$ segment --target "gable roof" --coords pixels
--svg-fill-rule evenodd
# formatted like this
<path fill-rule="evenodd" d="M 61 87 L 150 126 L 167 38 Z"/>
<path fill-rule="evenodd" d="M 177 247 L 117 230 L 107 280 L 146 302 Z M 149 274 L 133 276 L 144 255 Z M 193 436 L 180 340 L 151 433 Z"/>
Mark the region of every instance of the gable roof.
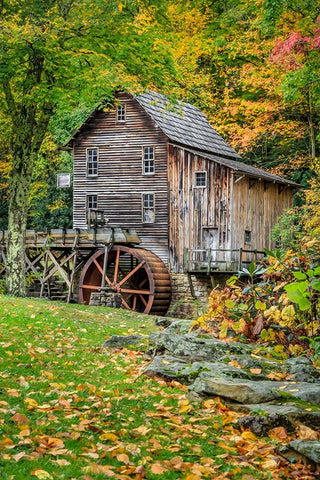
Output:
<path fill-rule="evenodd" d="M 241 175 L 246 175 L 255 178 L 277 183 L 285 184 L 294 187 L 301 187 L 297 183 L 287 180 L 281 177 L 239 161 L 242 157 L 234 151 L 232 147 L 225 142 L 209 123 L 206 116 L 199 109 L 188 103 L 177 101 L 175 104 L 163 95 L 152 91 L 149 91 L 133 97 L 140 105 L 143 110 L 148 114 L 164 133 L 173 143 L 186 148 L 189 151 L 197 155 L 207 158 L 230 168 Z M 82 125 L 73 134 L 66 146 L 70 146 L 72 142 L 97 113 L 101 108 L 101 104 L 95 108 Z"/>
<path fill-rule="evenodd" d="M 193 148 L 224 157 L 236 159 L 241 158 L 223 139 L 213 128 L 209 123 L 205 114 L 191 104 L 178 101 L 174 104 L 165 96 L 158 93 L 148 91 L 135 97 L 141 106 L 152 118 L 155 122 L 171 141 L 177 143 Z"/>

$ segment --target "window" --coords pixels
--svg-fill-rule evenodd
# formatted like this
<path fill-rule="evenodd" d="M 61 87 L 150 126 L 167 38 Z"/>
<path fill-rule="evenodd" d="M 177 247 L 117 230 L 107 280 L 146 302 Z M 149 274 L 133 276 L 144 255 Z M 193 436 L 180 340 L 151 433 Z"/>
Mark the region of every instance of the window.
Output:
<path fill-rule="evenodd" d="M 155 221 L 155 197 L 154 193 L 144 193 L 146 194 L 142 194 L 142 222 L 145 223 L 154 223 Z"/>
<path fill-rule="evenodd" d="M 87 176 L 97 176 L 98 174 L 98 148 L 88 148 L 87 151 Z"/>
<path fill-rule="evenodd" d="M 125 105 L 122 104 L 117 106 L 117 121 L 120 122 L 125 122 L 126 118 L 126 109 Z"/>
<path fill-rule="evenodd" d="M 155 173 L 154 166 L 155 168 L 154 161 L 154 148 L 155 147 L 152 146 L 148 147 L 143 147 L 143 174 L 153 174 Z"/>
<path fill-rule="evenodd" d="M 92 211 L 97 209 L 98 207 L 98 200 L 97 195 L 87 195 L 86 200 L 86 214 L 87 224 L 90 226 L 93 213 Z"/>
<path fill-rule="evenodd" d="M 245 230 L 244 235 L 244 243 L 246 244 L 250 244 L 251 242 L 251 231 L 249 230 Z"/>
<path fill-rule="evenodd" d="M 97 209 L 98 202 L 97 199 L 97 195 L 88 195 L 87 198 L 87 209 Z"/>
<path fill-rule="evenodd" d="M 204 171 L 200 171 L 202 172 L 195 172 L 195 187 L 206 187 L 206 179 L 207 173 Z"/>

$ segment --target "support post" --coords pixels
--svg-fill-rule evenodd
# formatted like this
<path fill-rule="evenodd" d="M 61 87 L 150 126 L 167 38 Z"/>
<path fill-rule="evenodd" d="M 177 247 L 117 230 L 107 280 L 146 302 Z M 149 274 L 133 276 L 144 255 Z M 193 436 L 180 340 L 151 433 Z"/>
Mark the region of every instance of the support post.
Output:
<path fill-rule="evenodd" d="M 238 270 L 241 271 L 242 269 L 242 248 L 239 248 L 239 259 L 238 268 L 239 266 Z"/>

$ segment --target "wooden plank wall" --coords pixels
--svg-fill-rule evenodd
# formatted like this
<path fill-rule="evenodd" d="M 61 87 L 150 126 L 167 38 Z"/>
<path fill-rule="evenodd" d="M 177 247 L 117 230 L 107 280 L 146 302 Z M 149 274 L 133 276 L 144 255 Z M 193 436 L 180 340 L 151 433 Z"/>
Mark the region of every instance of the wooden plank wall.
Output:
<path fill-rule="evenodd" d="M 74 150 L 74 228 L 86 228 L 86 195 L 98 195 L 98 209 L 104 210 L 105 218 L 109 219 L 108 226 L 128 228 L 134 228 L 142 241 L 140 246 L 151 250 L 167 264 L 168 258 L 168 191 L 167 168 L 167 138 L 144 111 L 132 96 L 125 94 L 119 94 L 118 99 L 126 105 L 127 120 L 123 123 L 116 123 L 116 108 L 106 111 L 98 112 L 94 117 L 75 139 Z M 142 224 L 141 205 L 141 193 L 155 192 L 155 224 Z M 91 178 L 86 176 L 86 151 L 87 147 L 99 147 L 99 159 L 98 176 Z M 142 175 L 142 146 L 155 146 L 155 175 Z"/>
<path fill-rule="evenodd" d="M 288 186 L 273 183 L 262 180 L 244 177 L 234 184 L 232 227 L 232 248 L 238 248 L 255 249 L 262 250 L 266 248 L 270 249 L 274 248 L 274 244 L 270 239 L 270 233 L 278 218 L 287 208 L 291 208 L 293 203 L 293 189 Z M 245 245 L 244 240 L 245 229 L 251 231 L 251 243 Z"/>
<path fill-rule="evenodd" d="M 230 248 L 231 243 L 230 230 L 231 178 L 231 170 L 214 162 L 174 145 L 169 145 L 170 220 L 169 239 L 169 255 L 171 272 L 183 272 L 183 256 L 185 248 L 197 249 L 206 248 L 205 231 L 210 229 L 217 235 L 217 248 Z M 207 188 L 195 188 L 195 175 L 196 171 L 207 171 Z"/>

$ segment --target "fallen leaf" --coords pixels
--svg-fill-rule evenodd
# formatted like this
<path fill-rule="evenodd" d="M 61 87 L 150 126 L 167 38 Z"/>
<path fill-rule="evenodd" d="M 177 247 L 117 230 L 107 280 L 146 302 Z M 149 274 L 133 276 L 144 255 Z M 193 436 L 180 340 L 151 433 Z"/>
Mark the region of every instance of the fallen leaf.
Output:
<path fill-rule="evenodd" d="M 289 438 L 287 432 L 285 428 L 281 426 L 271 429 L 268 433 L 268 436 L 273 440 L 278 440 L 284 442 L 288 442 L 289 440 Z"/>
<path fill-rule="evenodd" d="M 18 413 L 16 413 L 11 419 L 13 422 L 19 425 L 26 425 L 31 422 L 30 421 L 25 415 Z"/>
<path fill-rule="evenodd" d="M 17 463 L 24 455 L 25 457 L 25 451 L 21 451 L 23 452 L 20 452 L 12 457 L 13 458 L 14 458 Z"/>
<path fill-rule="evenodd" d="M 262 368 L 250 368 L 250 372 L 254 374 L 260 374 L 262 370 L 260 369 Z"/>
<path fill-rule="evenodd" d="M 266 461 L 261 464 L 261 468 L 268 471 L 268 470 L 272 470 L 278 467 L 278 462 L 276 460 L 272 459 Z"/>
<path fill-rule="evenodd" d="M 129 458 L 127 454 L 120 454 L 116 456 L 116 457 L 118 461 L 127 465 L 131 463 L 130 462 Z"/>
<path fill-rule="evenodd" d="M 316 440 L 320 439 L 320 435 L 319 432 L 317 432 L 309 427 L 305 426 L 307 425 L 300 424 L 297 428 L 296 431 L 297 435 L 300 440 Z"/>
<path fill-rule="evenodd" d="M 39 469 L 34 469 L 30 474 L 31 476 L 35 476 L 36 477 L 40 480 L 50 480 L 54 478 L 46 471 Z"/>
<path fill-rule="evenodd" d="M 167 469 L 160 464 L 158 463 L 153 463 L 155 464 L 151 465 L 151 469 L 152 473 L 157 474 L 161 474 L 167 471 Z"/>
<path fill-rule="evenodd" d="M 119 437 L 116 435 L 112 433 L 107 432 L 102 434 L 99 437 L 100 440 L 108 440 L 112 442 L 115 442 L 119 440 Z"/>
<path fill-rule="evenodd" d="M 247 430 L 241 433 L 241 437 L 246 440 L 256 441 L 257 439 L 256 435 L 251 432 L 252 431 Z"/>

